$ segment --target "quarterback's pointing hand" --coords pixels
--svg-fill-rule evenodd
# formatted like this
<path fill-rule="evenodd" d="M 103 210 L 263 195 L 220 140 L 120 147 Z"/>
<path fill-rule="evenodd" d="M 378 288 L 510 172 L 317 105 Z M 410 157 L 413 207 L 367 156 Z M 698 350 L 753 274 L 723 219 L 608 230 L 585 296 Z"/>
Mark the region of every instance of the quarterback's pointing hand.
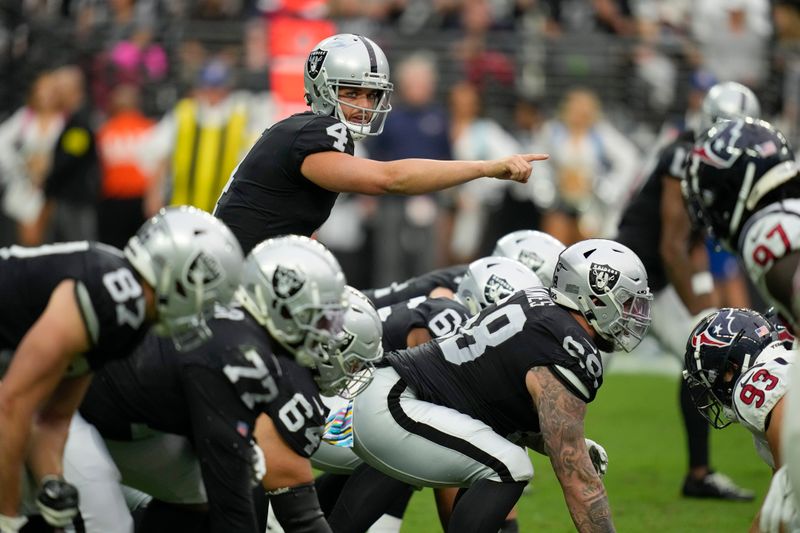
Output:
<path fill-rule="evenodd" d="M 487 171 L 486 176 L 501 179 L 505 179 L 525 183 L 528 181 L 532 171 L 531 161 L 539 161 L 548 159 L 550 155 L 544 154 L 518 154 L 504 158 L 487 162 Z"/>

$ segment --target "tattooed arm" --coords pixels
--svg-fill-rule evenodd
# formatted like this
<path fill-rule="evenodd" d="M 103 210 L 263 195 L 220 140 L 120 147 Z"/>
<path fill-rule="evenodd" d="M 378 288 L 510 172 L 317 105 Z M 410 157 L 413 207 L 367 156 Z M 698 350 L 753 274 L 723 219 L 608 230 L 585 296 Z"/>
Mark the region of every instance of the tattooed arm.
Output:
<path fill-rule="evenodd" d="M 561 485 L 570 512 L 578 532 L 615 532 L 605 488 L 592 463 L 585 444 L 583 423 L 587 405 L 565 388 L 547 367 L 537 367 L 526 373 L 526 384 L 538 413 L 545 449 Z"/>

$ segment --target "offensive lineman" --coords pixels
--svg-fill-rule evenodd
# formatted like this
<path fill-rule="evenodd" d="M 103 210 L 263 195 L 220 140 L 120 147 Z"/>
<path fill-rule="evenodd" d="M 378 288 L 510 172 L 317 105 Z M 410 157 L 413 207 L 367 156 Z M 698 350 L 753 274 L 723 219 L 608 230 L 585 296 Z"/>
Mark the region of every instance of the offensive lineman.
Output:
<path fill-rule="evenodd" d="M 784 397 L 792 384 L 791 375 L 797 352 L 786 348 L 774 326 L 759 313 L 746 309 L 723 308 L 703 318 L 690 335 L 686 345 L 684 379 L 689 385 L 693 400 L 702 415 L 718 430 L 738 421 L 752 433 L 757 453 L 774 472 L 772 487 L 759 513 L 759 530 L 763 533 L 779 533 L 782 524 L 792 532 L 800 530 L 800 522 L 791 522 L 797 518 L 791 491 L 785 483 L 786 469 L 780 447 L 783 430 Z M 771 496 L 782 504 L 775 507 Z"/>
<path fill-rule="evenodd" d="M 653 313 L 659 318 L 652 325 L 651 331 L 665 348 L 677 358 L 683 355 L 683 340 L 697 321 L 696 316 L 719 305 L 715 300 L 713 280 L 707 264 L 699 269 L 692 257 L 695 248 L 705 246 L 702 238 L 692 234 L 691 222 L 682 198 L 681 185 L 687 156 L 696 137 L 718 121 L 748 116 L 759 118 L 760 102 L 750 89 L 736 82 L 723 82 L 710 88 L 702 103 L 697 129 L 688 129 L 658 152 L 656 164 L 649 174 L 643 187 L 631 201 L 623 214 L 616 239 L 636 252 L 646 266 L 651 289 L 654 293 Z M 694 407 L 685 382 L 680 380 L 680 408 L 687 436 L 689 467 L 682 489 L 683 495 L 689 497 L 706 497 L 733 500 L 752 500 L 753 492 L 738 487 L 725 475 L 711 471 L 709 464 L 709 426 Z M 707 256 L 702 249 L 703 260 L 707 263 Z"/>
<path fill-rule="evenodd" d="M 644 267 L 634 253 L 620 244 L 604 240 L 586 240 L 567 248 L 560 256 L 551 289 L 537 288 L 517 292 L 497 305 L 489 306 L 450 336 L 408 350 L 393 352 L 384 358 L 386 365 L 376 370 L 372 385 L 353 402 L 354 451 L 368 464 L 402 481 L 421 486 L 461 486 L 465 491 L 453 509 L 448 531 L 496 532 L 533 474 L 527 451 L 508 439 L 524 433 L 524 444 L 546 452 L 559 479 L 575 525 L 581 531 L 614 531 L 605 490 L 588 454 L 582 431 L 586 404 L 593 400 L 602 382 L 602 367 L 597 348 L 632 350 L 647 333 L 651 296 Z M 359 488 L 349 485 L 339 501 L 352 491 L 357 495 Z"/>
<path fill-rule="evenodd" d="M 308 57 L 304 71 L 305 98 L 312 111 L 294 115 L 275 124 L 264 133 L 234 171 L 217 204 L 214 214 L 228 224 L 246 252 L 266 238 L 287 234 L 312 235 L 326 220 L 339 193 L 386 194 L 419 194 L 433 192 L 464 183 L 483 176 L 526 182 L 531 174 L 531 162 L 546 159 L 544 154 L 515 155 L 492 161 L 441 161 L 421 159 L 409 159 L 385 162 L 353 157 L 354 142 L 367 136 L 380 134 L 391 107 L 389 100 L 393 88 L 389 78 L 389 66 L 385 54 L 373 41 L 360 35 L 337 34 L 318 43 Z"/>
<path fill-rule="evenodd" d="M 350 358 L 334 353 L 311 370 L 296 361 L 318 356 L 320 345 L 328 345 L 340 334 L 347 301 L 343 275 L 336 259 L 320 244 L 304 237 L 292 236 L 268 240 L 255 248 L 248 256 L 238 297 L 243 307 L 218 308 L 210 325 L 214 335 L 211 342 L 178 358 L 170 346 L 151 336 L 132 358 L 107 366 L 92 386 L 80 412 L 105 437 L 111 455 L 122 474 L 122 482 L 157 497 L 148 507 L 141 526 L 147 531 L 201 530 L 205 516 L 195 513 L 172 514 L 163 502 L 185 504 L 209 503 L 208 530 L 223 532 L 252 532 L 257 530 L 252 498 L 251 440 L 254 432 L 266 459 L 268 475 L 263 481 L 280 521 L 302 531 L 328 531 L 314 492 L 308 458 L 318 446 L 326 412 L 318 393 L 356 393 L 351 378 L 369 364 L 358 355 Z M 108 509 L 98 509 L 102 523 L 89 524 L 88 532 L 128 531 Z M 189 438 L 192 450 L 175 449 L 174 438 L 160 434 L 135 435 L 137 426 Z M 74 455 L 92 461 L 82 450 L 91 444 L 85 440 L 69 444 Z M 107 486 L 97 486 L 92 494 L 107 499 Z M 125 505 L 118 488 L 116 511 Z M 357 302 L 347 313 L 362 312 Z M 263 472 L 255 477 L 256 484 L 262 483 Z M 261 412 L 268 417 L 255 424 Z M 374 342 L 372 358 L 380 344 Z"/>
<path fill-rule="evenodd" d="M 25 463 L 41 486 L 36 504 L 46 520 L 54 526 L 65 526 L 77 513 L 78 495 L 74 488 L 61 479 L 63 450 L 70 420 L 90 382 L 91 374 L 110 360 L 127 356 L 154 323 L 158 333 L 169 335 L 181 349 L 206 341 L 210 334 L 204 318 L 216 301 L 229 302 L 240 279 L 242 250 L 229 230 L 216 219 L 193 208 L 180 207 L 163 210 L 145 224 L 122 251 L 102 244 L 78 242 L 49 245 L 36 248 L 9 247 L 0 250 L 3 274 L 0 284 L 0 349 L 15 351 L 0 387 L 0 532 L 17 532 L 27 520 L 19 516 L 21 477 Z"/>
<path fill-rule="evenodd" d="M 470 263 L 459 286 L 457 299 L 417 297 L 406 302 L 379 309 L 378 314 L 383 322 L 383 346 L 386 351 L 398 350 L 420 345 L 433 339 L 451 334 L 471 315 L 477 314 L 480 308 L 499 301 L 522 288 L 541 286 L 541 280 L 528 268 L 519 262 L 503 257 L 486 257 Z M 317 478 L 317 485 L 321 491 L 321 499 L 335 502 L 345 482 L 366 488 L 367 498 L 336 505 L 336 511 L 328 516 L 333 531 L 362 531 L 368 529 L 384 512 L 400 518 L 411 495 L 410 487 L 366 465 L 347 448 L 343 449 L 324 441 L 311 461 L 320 469 L 341 474 L 353 474 L 352 480 L 326 474 Z M 444 508 L 450 501 L 444 498 L 442 491 L 437 491 L 437 501 L 440 512 L 446 517 L 449 510 Z"/>

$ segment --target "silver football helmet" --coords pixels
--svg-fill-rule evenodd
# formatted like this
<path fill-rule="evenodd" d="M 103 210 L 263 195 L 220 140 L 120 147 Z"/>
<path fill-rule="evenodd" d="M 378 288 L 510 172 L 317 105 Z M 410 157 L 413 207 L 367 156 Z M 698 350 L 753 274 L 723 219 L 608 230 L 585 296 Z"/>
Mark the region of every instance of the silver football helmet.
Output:
<path fill-rule="evenodd" d="M 361 393 L 371 382 L 375 362 L 383 357 L 382 336 L 382 322 L 375 308 L 363 293 L 350 286 L 345 287 L 349 305 L 344 317 L 343 332 L 343 339 L 334 349 L 329 361 L 317 365 L 318 374 L 315 378 L 322 394 L 326 396 L 338 395 L 346 399 L 351 399 Z"/>
<path fill-rule="evenodd" d="M 615 348 L 630 352 L 638 345 L 646 333 L 651 321 L 650 310 L 653 297 L 649 290 L 646 269 L 637 255 L 625 246 L 613 241 L 602 239 L 590 239 L 581 241 L 566 248 L 561 254 L 555 270 L 551 287 L 551 296 L 556 303 L 581 313 L 601 337 L 613 343 Z"/>
<path fill-rule="evenodd" d="M 393 86 L 389 81 L 390 72 L 387 59 L 380 47 L 367 37 L 350 34 L 338 34 L 325 39 L 316 45 L 308 57 L 304 71 L 304 84 L 306 101 L 311 107 L 312 112 L 322 115 L 333 115 L 343 122 L 355 140 L 381 133 L 387 116 L 392 109 L 389 102 Z M 355 87 L 379 90 L 379 95 L 373 108 L 367 108 L 343 103 L 339 98 L 340 87 Z M 342 104 L 361 110 L 369 119 L 362 123 L 348 122 L 342 110 Z"/>
<path fill-rule="evenodd" d="M 507 234 L 499 239 L 493 252 L 493 256 L 501 256 L 516 260 L 528 267 L 537 275 L 545 286 L 550 285 L 559 254 L 565 249 L 565 245 L 554 237 L 544 232 L 532 230 L 520 230 Z"/>
<path fill-rule="evenodd" d="M 695 133 L 699 136 L 720 120 L 730 120 L 747 117 L 760 118 L 761 110 L 759 101 L 755 94 L 747 87 L 737 82 L 722 82 L 711 87 L 703 100 L 701 108 L 700 129 Z"/>
<path fill-rule="evenodd" d="M 340 340 L 345 313 L 348 303 L 344 292 L 345 278 L 338 261 L 321 243 L 303 236 L 290 235 L 264 241 L 255 247 L 245 260 L 241 286 L 237 294 L 239 301 L 269 332 L 272 336 L 294 355 L 299 364 L 311 368 L 330 360 L 329 351 Z"/>
<path fill-rule="evenodd" d="M 477 314 L 486 307 L 499 302 L 516 292 L 523 289 L 542 286 L 542 282 L 536 274 L 520 262 L 504 257 L 491 256 L 479 259 L 469 264 L 457 289 L 456 299 L 462 303 L 473 316 Z"/>
<path fill-rule="evenodd" d="M 158 321 L 154 328 L 156 333 L 172 337 L 179 351 L 194 348 L 212 336 L 206 322 L 206 318 L 212 314 L 215 301 L 226 305 L 230 302 L 238 286 L 242 270 L 243 252 L 235 236 L 220 220 L 201 210 L 190 206 L 177 206 L 163 209 L 143 225 L 128 242 L 124 251 L 126 257 L 141 276 L 154 289 L 158 316 Z"/>

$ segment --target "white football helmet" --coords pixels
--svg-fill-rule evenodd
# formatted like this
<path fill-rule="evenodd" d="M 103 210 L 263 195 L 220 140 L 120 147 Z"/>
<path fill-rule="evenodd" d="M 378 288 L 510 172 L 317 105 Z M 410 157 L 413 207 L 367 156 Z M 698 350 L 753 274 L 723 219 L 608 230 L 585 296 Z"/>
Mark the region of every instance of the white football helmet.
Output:
<path fill-rule="evenodd" d="M 581 313 L 601 337 L 614 343 L 616 349 L 622 349 L 629 352 L 638 345 L 646 333 L 651 321 L 650 310 L 653 297 L 649 290 L 646 269 L 637 255 L 625 246 L 613 241 L 602 239 L 588 239 L 569 246 L 560 255 L 551 286 L 551 296 L 556 303 Z"/>
<path fill-rule="evenodd" d="M 486 307 L 499 302 L 516 292 L 526 288 L 542 286 L 542 282 L 536 274 L 520 262 L 504 257 L 491 256 L 479 259 L 470 263 L 457 289 L 456 299 L 462 303 L 473 316 L 477 314 Z"/>
<path fill-rule="evenodd" d="M 211 337 L 211 332 L 206 323 L 206 318 L 212 315 L 215 301 L 226 305 L 230 302 L 238 286 L 242 270 L 243 252 L 237 240 L 228 227 L 218 219 L 199 209 L 189 206 L 176 206 L 162 209 L 142 226 L 134 236 L 130 238 L 124 250 L 126 258 L 147 283 L 154 289 L 158 316 L 154 331 L 160 335 L 171 336 L 178 350 L 192 349 Z"/>
<path fill-rule="evenodd" d="M 700 129 L 696 132 L 697 136 L 705 132 L 719 120 L 730 120 L 747 117 L 760 118 L 761 110 L 759 101 L 755 94 L 747 87 L 737 82 L 722 82 L 711 87 L 703 100 L 701 108 Z"/>
<path fill-rule="evenodd" d="M 349 305 L 344 317 L 343 332 L 343 339 L 333 351 L 328 362 L 317 364 L 319 375 L 315 378 L 323 395 L 328 396 L 338 395 L 346 399 L 351 399 L 361 393 L 371 382 L 375 362 L 383 357 L 382 336 L 382 322 L 375 308 L 363 293 L 350 286 L 345 287 Z"/>
<path fill-rule="evenodd" d="M 516 260 L 528 267 L 538 276 L 545 286 L 550 285 L 559 254 L 565 249 L 565 245 L 554 237 L 544 232 L 532 230 L 520 230 L 507 234 L 499 239 L 493 252 L 493 256 L 501 256 Z"/>
<path fill-rule="evenodd" d="M 348 303 L 344 290 L 345 278 L 338 261 L 321 243 L 303 236 L 292 235 L 266 240 L 255 247 L 245 260 L 241 286 L 237 294 L 239 301 L 288 351 L 294 355 L 299 364 L 311 368 L 330 361 L 329 351 L 341 338 L 342 327 Z"/>
<path fill-rule="evenodd" d="M 356 141 L 366 136 L 377 135 L 382 132 L 385 120 L 392 108 L 389 102 L 393 86 L 389 81 L 390 72 L 387 59 L 380 47 L 367 37 L 350 34 L 338 34 L 319 42 L 309 54 L 304 71 L 304 84 L 306 101 L 311 107 L 312 112 L 322 115 L 333 115 L 346 125 Z M 375 89 L 380 92 L 374 108 L 365 108 L 342 103 L 338 96 L 340 87 L 354 87 Z M 359 109 L 369 116 L 369 120 L 363 123 L 348 122 L 342 110 L 342 104 Z"/>

